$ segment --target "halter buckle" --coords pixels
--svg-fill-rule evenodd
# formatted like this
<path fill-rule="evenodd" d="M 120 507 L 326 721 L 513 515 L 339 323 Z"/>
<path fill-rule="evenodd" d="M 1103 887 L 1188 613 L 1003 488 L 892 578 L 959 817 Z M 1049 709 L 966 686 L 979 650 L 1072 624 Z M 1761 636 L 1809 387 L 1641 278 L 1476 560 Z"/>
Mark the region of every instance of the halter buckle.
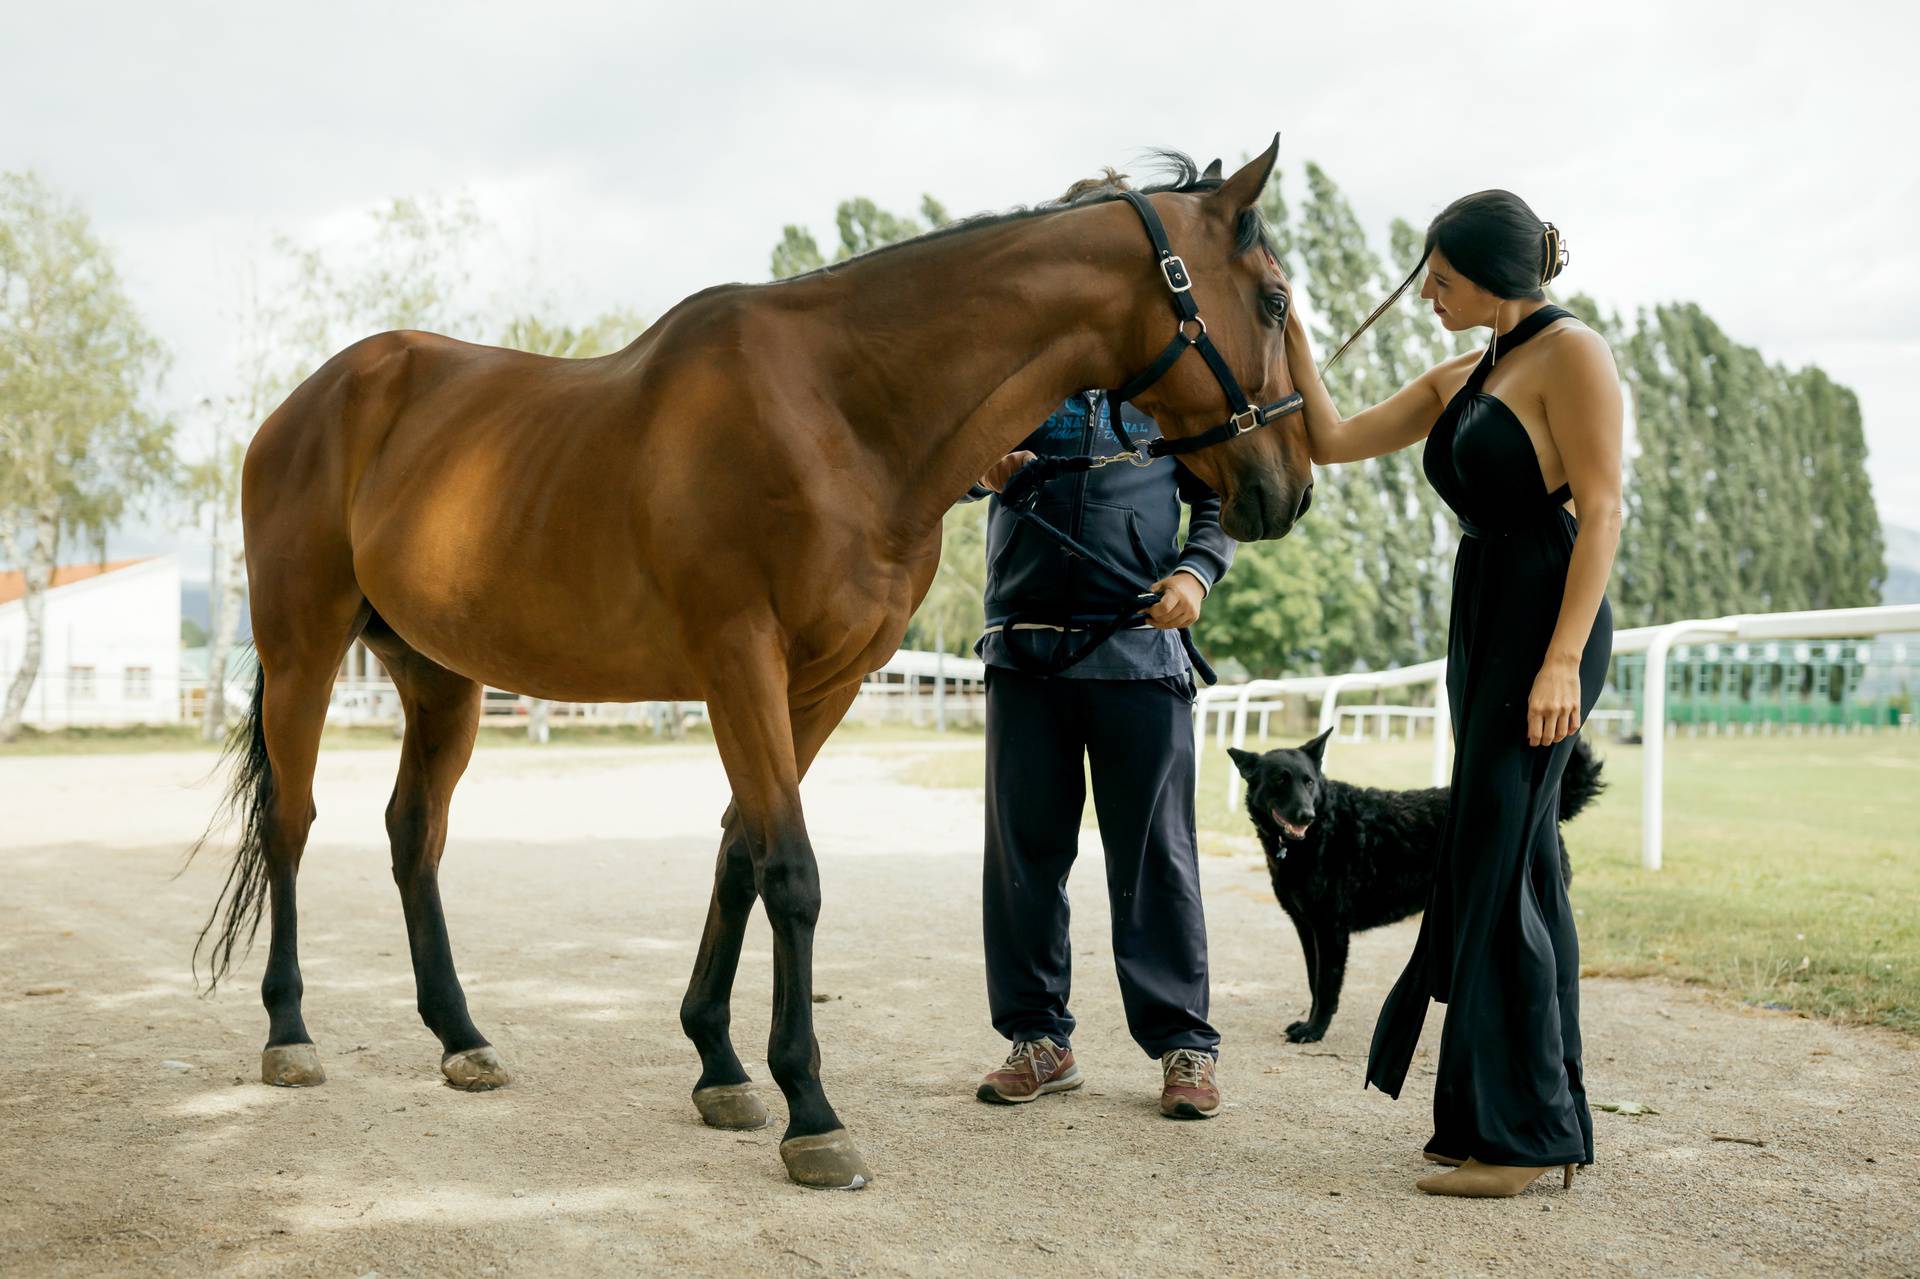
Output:
<path fill-rule="evenodd" d="M 1234 427 L 1234 437 L 1264 425 L 1264 419 L 1258 407 L 1249 406 L 1246 410 L 1230 415 L 1228 420 Z"/>
<path fill-rule="evenodd" d="M 1191 291 L 1192 282 L 1183 259 L 1177 254 L 1168 254 L 1160 259 L 1159 265 L 1169 289 L 1176 294 Z"/>

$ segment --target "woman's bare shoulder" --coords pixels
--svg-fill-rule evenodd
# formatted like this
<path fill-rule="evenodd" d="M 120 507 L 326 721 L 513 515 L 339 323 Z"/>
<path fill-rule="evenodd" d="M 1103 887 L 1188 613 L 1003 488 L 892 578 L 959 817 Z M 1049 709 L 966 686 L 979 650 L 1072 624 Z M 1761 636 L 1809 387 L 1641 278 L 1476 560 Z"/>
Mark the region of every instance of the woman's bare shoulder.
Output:
<path fill-rule="evenodd" d="M 1550 362 L 1561 370 L 1595 372 L 1603 369 L 1610 372 L 1615 368 L 1614 356 L 1610 345 L 1602 335 L 1575 316 L 1567 316 L 1557 320 L 1540 333 L 1539 342 Z"/>
<path fill-rule="evenodd" d="M 1437 399 L 1444 405 L 1462 386 L 1482 357 L 1484 350 L 1474 349 L 1446 359 L 1431 367 L 1420 380 L 1426 382 L 1434 391 Z"/>

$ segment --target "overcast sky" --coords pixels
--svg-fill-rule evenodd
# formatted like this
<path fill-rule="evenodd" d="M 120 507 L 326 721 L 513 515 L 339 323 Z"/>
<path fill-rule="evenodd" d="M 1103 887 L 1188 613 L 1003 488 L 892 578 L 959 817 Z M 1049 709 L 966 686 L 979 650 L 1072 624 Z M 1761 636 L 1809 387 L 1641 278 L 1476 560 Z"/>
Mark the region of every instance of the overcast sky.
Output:
<path fill-rule="evenodd" d="M 858 193 L 905 212 L 931 191 L 957 213 L 1045 199 L 1075 177 L 1158 144 L 1231 160 L 1282 133 L 1282 166 L 1323 165 L 1376 233 L 1396 214 L 1421 224 L 1453 196 L 1491 185 L 1514 189 L 1567 233 L 1573 260 L 1561 283 L 1622 308 L 1694 299 L 1738 339 L 1789 365 L 1815 361 L 1862 396 L 1876 497 L 1886 521 L 1920 526 L 1920 218 L 1915 7 L 1907 4 L 1489 2 L 1225 5 L 1151 3 L 886 5 L 412 4 L 408 3 L 13 5 L 0 40 L 0 169 L 31 168 L 88 208 L 150 324 L 176 355 L 166 394 L 182 406 L 227 390 L 238 278 L 276 232 L 322 239 L 393 196 L 468 193 L 500 231 L 477 274 L 577 320 L 619 304 L 649 316 L 713 282 L 763 279 L 782 222 L 807 222 L 827 242 L 836 200 Z"/>

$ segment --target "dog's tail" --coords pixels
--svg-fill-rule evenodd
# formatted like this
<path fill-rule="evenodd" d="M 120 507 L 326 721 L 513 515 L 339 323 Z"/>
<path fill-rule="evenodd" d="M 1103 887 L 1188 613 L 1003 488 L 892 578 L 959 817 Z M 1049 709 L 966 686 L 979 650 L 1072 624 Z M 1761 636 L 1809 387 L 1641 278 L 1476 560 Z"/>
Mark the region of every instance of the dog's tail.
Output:
<path fill-rule="evenodd" d="M 1576 736 L 1574 746 L 1563 773 L 1560 790 L 1559 820 L 1564 822 L 1579 814 L 1607 784 L 1601 779 L 1602 761 L 1595 756 L 1584 736 Z"/>

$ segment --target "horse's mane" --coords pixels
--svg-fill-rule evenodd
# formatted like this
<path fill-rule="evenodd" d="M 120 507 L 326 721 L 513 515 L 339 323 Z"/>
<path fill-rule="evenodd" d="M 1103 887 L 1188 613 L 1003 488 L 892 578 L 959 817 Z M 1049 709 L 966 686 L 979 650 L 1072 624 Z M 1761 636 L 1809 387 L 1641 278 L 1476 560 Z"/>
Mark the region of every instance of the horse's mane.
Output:
<path fill-rule="evenodd" d="M 1121 198 L 1120 176 L 1108 168 L 1106 180 L 1075 184 L 1073 198 L 969 215 L 910 238 L 875 247 L 843 261 L 830 263 L 790 278 L 802 279 L 911 247 L 1004 224 L 1041 217 L 1075 208 L 1110 202 Z M 1152 148 L 1146 154 L 1146 162 L 1161 175 L 1157 181 L 1131 188 L 1139 193 L 1203 193 L 1219 188 L 1225 179 L 1207 175 L 1187 153 L 1167 148 Z M 1243 210 L 1236 225 L 1235 256 L 1259 247 L 1278 258 L 1268 226 L 1256 206 Z"/>

